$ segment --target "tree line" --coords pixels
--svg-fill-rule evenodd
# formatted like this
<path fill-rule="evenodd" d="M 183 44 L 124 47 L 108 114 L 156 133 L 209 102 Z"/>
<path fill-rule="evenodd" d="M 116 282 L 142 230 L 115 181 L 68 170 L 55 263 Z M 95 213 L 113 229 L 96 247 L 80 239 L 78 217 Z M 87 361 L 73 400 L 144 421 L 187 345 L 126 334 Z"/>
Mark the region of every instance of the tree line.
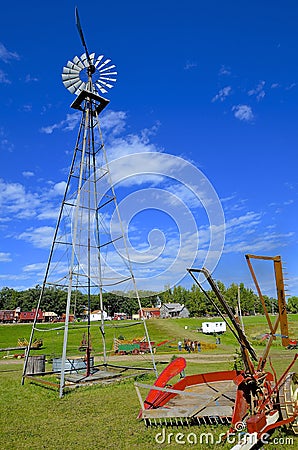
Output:
<path fill-rule="evenodd" d="M 163 293 L 158 293 L 151 291 L 139 291 L 142 307 L 154 307 L 159 301 L 162 303 L 177 303 L 184 304 L 188 309 L 191 317 L 209 315 L 207 316 L 217 315 L 216 310 L 197 285 L 193 284 L 190 289 L 178 285 L 173 288 L 166 287 Z M 11 310 L 20 307 L 21 311 L 30 311 L 36 307 L 41 291 L 41 286 L 37 285 L 36 287 L 21 291 L 14 290 L 13 288 L 5 287 L 0 290 L 0 310 L 6 309 Z M 131 292 L 125 295 L 122 291 L 103 293 L 103 303 L 104 309 L 111 317 L 117 312 L 123 312 L 130 316 L 137 313 L 139 309 L 138 302 Z M 41 305 L 42 311 L 52 311 L 60 316 L 65 312 L 67 296 L 67 290 L 59 288 L 50 287 L 45 289 Z M 246 288 L 242 282 L 239 287 L 240 289 L 240 300 L 241 310 L 243 315 L 254 315 L 263 312 L 262 306 L 258 296 L 250 288 Z M 228 288 L 220 281 L 216 281 L 221 292 L 234 312 L 237 313 L 238 293 L 238 285 L 233 283 Z M 78 316 L 82 315 L 83 311 L 88 307 L 88 295 L 79 291 L 72 292 L 71 303 L 71 312 Z M 264 295 L 265 304 L 270 313 L 276 313 L 278 308 L 277 301 L 275 298 Z M 298 297 L 294 296 L 289 298 L 287 304 L 288 313 L 298 313 Z M 91 295 L 90 300 L 90 305 L 91 311 L 99 309 L 99 295 Z M 217 305 L 217 300 L 213 292 L 209 290 L 208 294 Z"/>

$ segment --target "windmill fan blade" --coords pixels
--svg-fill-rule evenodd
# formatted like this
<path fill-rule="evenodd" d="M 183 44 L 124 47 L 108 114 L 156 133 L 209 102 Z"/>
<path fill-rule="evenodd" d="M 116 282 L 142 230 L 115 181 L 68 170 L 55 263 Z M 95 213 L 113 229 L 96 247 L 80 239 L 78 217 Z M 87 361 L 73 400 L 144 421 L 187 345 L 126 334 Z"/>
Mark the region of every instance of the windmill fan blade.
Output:
<path fill-rule="evenodd" d="M 70 69 L 77 70 L 78 72 L 82 69 L 81 68 L 72 62 L 70 61 L 69 60 L 65 67 L 68 69 Z"/>
<path fill-rule="evenodd" d="M 99 83 L 96 83 L 97 88 L 99 89 L 101 93 L 107 93 L 108 91 L 102 87 Z"/>
<path fill-rule="evenodd" d="M 63 81 L 70 80 L 79 79 L 79 76 L 78 75 L 68 74 L 62 74 L 62 79 Z"/>
<path fill-rule="evenodd" d="M 94 67 L 97 67 L 102 59 L 103 59 L 104 55 L 100 55 L 97 59 L 94 65 L 96 66 Z"/>
<path fill-rule="evenodd" d="M 83 83 L 80 79 L 72 86 L 76 89 L 74 90 L 76 90 L 80 88 Z"/>
<path fill-rule="evenodd" d="M 86 83 L 80 80 L 80 84 L 75 93 L 76 95 L 80 94 L 81 91 L 85 89 Z"/>
<path fill-rule="evenodd" d="M 110 62 L 112 61 L 109 59 L 106 60 L 106 61 L 101 64 L 98 68 L 99 71 L 102 67 L 103 67 Z"/>
<path fill-rule="evenodd" d="M 85 68 L 88 68 L 89 64 L 88 63 L 88 58 L 86 54 L 87 53 L 83 53 L 80 58 L 81 58 L 81 60 Z"/>
<path fill-rule="evenodd" d="M 77 83 L 82 81 L 79 78 L 75 79 L 67 80 L 63 81 L 64 86 L 68 89 L 73 86 L 76 88 L 74 89 L 78 88 L 74 85 L 77 85 L 78 87 Z"/>
<path fill-rule="evenodd" d="M 100 75 L 103 76 L 117 75 L 119 73 L 115 72 L 110 72 L 104 73 L 100 72 Z"/>
<path fill-rule="evenodd" d="M 75 69 L 71 69 L 67 67 L 64 67 L 63 69 L 63 73 L 66 74 L 74 74 L 78 76 L 79 76 L 80 70 Z"/>
<path fill-rule="evenodd" d="M 89 55 L 89 62 L 91 62 L 91 64 L 94 64 L 94 61 L 95 53 L 93 53 Z"/>
<path fill-rule="evenodd" d="M 72 62 L 73 61 L 68 61 L 68 63 L 66 65 L 67 68 L 79 70 L 80 72 L 81 68 L 77 65 Z"/>
<path fill-rule="evenodd" d="M 100 72 L 108 71 L 109 70 L 116 67 L 115 65 L 111 65 L 111 66 L 101 69 L 100 68 Z"/>
<path fill-rule="evenodd" d="M 64 85 L 72 94 L 75 93 L 76 89 L 71 85 L 72 86 L 66 86 L 66 82 L 63 82 Z"/>
<path fill-rule="evenodd" d="M 116 79 L 115 78 L 111 78 L 102 76 L 99 78 L 105 81 L 109 81 L 116 82 Z"/>
<path fill-rule="evenodd" d="M 105 82 L 101 79 L 100 80 L 99 78 L 98 83 L 102 84 L 107 87 L 110 88 L 111 88 L 114 86 L 110 84 Z"/>
<path fill-rule="evenodd" d="M 112 79 L 105 77 L 100 76 L 96 81 L 97 83 L 101 83 L 106 85 L 108 87 L 109 87 L 108 85 L 109 84 L 105 82 L 110 81 L 117 81 L 114 79 Z"/>
<path fill-rule="evenodd" d="M 81 61 L 76 55 L 73 60 L 73 63 L 77 65 L 79 69 L 84 69 L 84 66 Z"/>

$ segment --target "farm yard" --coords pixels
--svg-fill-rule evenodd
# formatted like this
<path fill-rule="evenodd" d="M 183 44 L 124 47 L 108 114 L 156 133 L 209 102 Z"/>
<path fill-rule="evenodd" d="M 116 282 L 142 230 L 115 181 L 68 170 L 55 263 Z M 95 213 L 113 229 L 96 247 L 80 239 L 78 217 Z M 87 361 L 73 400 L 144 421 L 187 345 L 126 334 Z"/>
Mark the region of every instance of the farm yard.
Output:
<path fill-rule="evenodd" d="M 218 2 L 188 2 L 187 7 L 174 2 L 113 2 L 113 8 L 106 2 L 63 2 L 40 2 L 32 9 L 24 2 L 7 2 L 0 18 L 0 84 L 3 118 L 0 128 L 1 169 L 0 220 L 0 450 L 160 449 L 287 450 L 298 448 L 298 295 L 297 261 L 298 231 L 295 213 L 297 208 L 297 61 L 297 3 L 271 2 Z"/>
<path fill-rule="evenodd" d="M 154 383 L 154 375 L 150 373 L 117 383 L 84 387 L 70 391 L 60 400 L 56 390 L 39 386 L 26 380 L 25 385 L 21 387 L 22 359 L 6 358 L 15 352 L 2 352 L 0 362 L 0 422 L 0 440 L 4 449 L 39 449 L 43 448 L 52 449 L 80 449 L 117 448 L 122 449 L 181 448 L 181 444 L 174 441 L 178 433 L 183 433 L 185 442 L 182 448 L 221 448 L 226 449 L 231 448 L 232 444 L 216 442 L 221 434 L 228 428 L 224 426 L 198 426 L 178 428 L 145 427 L 144 423 L 136 418 L 140 407 L 133 383 L 135 380 L 148 384 Z M 165 341 L 169 343 L 156 348 L 157 369 L 159 374 L 174 355 L 184 356 L 187 361 L 186 374 L 232 369 L 237 344 L 229 330 L 221 336 L 221 344 L 216 346 L 214 336 L 207 336 L 197 331 L 204 319 L 190 319 L 160 319 L 148 321 L 150 337 L 156 343 Z M 110 361 L 143 366 L 150 365 L 149 355 L 133 355 L 117 356 L 112 354 L 113 339 L 121 334 L 126 339 L 134 339 L 142 329 L 137 325 L 123 328 L 106 327 L 106 338 Z M 259 355 L 264 347 L 265 320 L 264 316 L 244 317 L 246 333 Z M 15 347 L 19 338 L 28 339 L 31 328 L 30 324 L 0 325 L 0 347 Z M 294 357 L 294 351 L 282 349 L 278 338 L 273 346 L 271 354 L 273 365 L 279 376 Z M 295 436 L 278 429 L 270 438 L 269 447 L 277 449 L 294 449 L 298 444 Z M 82 356 L 78 349 L 83 333 L 80 324 L 74 324 L 69 334 L 70 356 Z M 178 352 L 177 342 L 186 338 L 207 343 L 201 352 L 188 354 L 185 350 Z M 101 361 L 101 338 L 98 324 L 92 325 L 92 345 L 96 362 Z M 42 333 L 43 347 L 39 350 L 34 350 L 36 354 L 52 355 L 56 349 L 52 346 L 50 333 Z M 298 337 L 298 321 L 296 315 L 289 315 L 290 338 Z M 208 445 L 204 433 L 210 433 Z"/>

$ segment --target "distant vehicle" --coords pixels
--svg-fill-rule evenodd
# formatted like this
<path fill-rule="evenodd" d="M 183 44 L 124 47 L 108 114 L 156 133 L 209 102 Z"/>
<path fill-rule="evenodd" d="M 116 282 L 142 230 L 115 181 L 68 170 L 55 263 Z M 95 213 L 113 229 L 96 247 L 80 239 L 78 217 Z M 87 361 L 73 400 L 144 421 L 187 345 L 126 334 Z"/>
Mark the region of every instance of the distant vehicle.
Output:
<path fill-rule="evenodd" d="M 202 327 L 201 329 L 204 334 L 215 334 L 213 333 L 221 334 L 225 332 L 226 330 L 226 324 L 223 320 L 223 322 L 204 322 L 202 323 Z"/>
<path fill-rule="evenodd" d="M 123 312 L 119 313 L 114 313 L 113 320 L 127 320 L 128 318 L 128 317 L 126 313 L 122 313 Z"/>

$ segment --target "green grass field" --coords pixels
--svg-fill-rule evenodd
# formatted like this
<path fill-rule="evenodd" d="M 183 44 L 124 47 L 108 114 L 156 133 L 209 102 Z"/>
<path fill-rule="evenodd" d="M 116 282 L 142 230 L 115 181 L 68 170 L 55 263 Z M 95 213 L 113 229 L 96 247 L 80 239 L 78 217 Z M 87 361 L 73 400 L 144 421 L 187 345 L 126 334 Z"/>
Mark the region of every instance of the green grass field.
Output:
<path fill-rule="evenodd" d="M 220 448 L 225 449 L 231 448 L 232 444 L 215 443 L 221 433 L 226 432 L 226 427 L 201 427 L 165 429 L 165 442 L 161 443 L 164 435 L 155 436 L 163 429 L 146 428 L 143 423 L 136 419 L 139 409 L 139 405 L 132 379 L 112 385 L 85 387 L 73 390 L 60 400 L 57 391 L 38 386 L 27 381 L 21 387 L 22 360 L 3 358 L 7 353 L 2 353 L 0 364 L 0 442 L 3 449 L 102 449 L 106 448 L 115 449 L 181 448 L 212 449 Z M 166 339 L 173 340 L 172 347 L 166 346 L 157 349 L 157 359 L 167 363 L 174 354 L 178 355 L 177 340 L 185 338 L 215 343 L 215 336 L 204 336 L 196 331 L 204 319 L 173 319 L 171 320 L 153 320 L 148 322 L 150 336 L 153 341 L 160 342 Z M 214 350 L 204 351 L 200 354 L 192 355 L 187 364 L 187 374 L 228 369 L 232 369 L 233 357 L 237 345 L 231 333 L 227 332 L 222 336 L 221 345 Z M 17 339 L 21 337 L 29 338 L 31 325 L 2 325 L 0 329 L 0 347 L 17 346 Z M 263 335 L 266 331 L 264 316 L 244 317 L 247 334 L 260 356 L 264 346 L 252 337 Z M 294 352 L 283 349 L 278 339 L 271 351 L 272 362 L 278 374 L 282 373 L 294 356 Z M 291 449 L 298 448 L 298 441 L 291 435 L 279 429 L 271 437 L 267 448 L 278 449 Z M 127 339 L 142 335 L 142 327 L 138 325 L 132 327 L 122 328 L 106 327 L 107 347 L 111 350 L 113 338 L 122 335 Z M 45 347 L 38 351 L 49 355 L 56 352 L 56 341 L 62 339 L 62 332 L 41 332 Z M 75 325 L 69 335 L 69 351 L 72 356 L 79 355 L 78 348 L 84 329 Z M 99 360 L 102 347 L 98 323 L 92 326 L 92 345 Z M 298 325 L 297 316 L 289 316 L 291 337 L 298 336 Z M 213 433 L 214 443 L 206 444 L 202 433 Z M 153 375 L 146 375 L 141 381 L 151 384 L 154 380 Z M 140 355 L 139 365 L 148 365 L 149 360 Z M 178 432 L 185 434 L 177 437 L 186 444 L 174 442 Z M 157 363 L 159 373 L 164 368 L 164 364 Z M 128 355 L 124 361 L 130 362 Z M 204 443 L 200 445 L 200 436 Z M 197 439 L 197 445 L 192 444 Z M 188 360 L 188 355 L 183 353 Z"/>

